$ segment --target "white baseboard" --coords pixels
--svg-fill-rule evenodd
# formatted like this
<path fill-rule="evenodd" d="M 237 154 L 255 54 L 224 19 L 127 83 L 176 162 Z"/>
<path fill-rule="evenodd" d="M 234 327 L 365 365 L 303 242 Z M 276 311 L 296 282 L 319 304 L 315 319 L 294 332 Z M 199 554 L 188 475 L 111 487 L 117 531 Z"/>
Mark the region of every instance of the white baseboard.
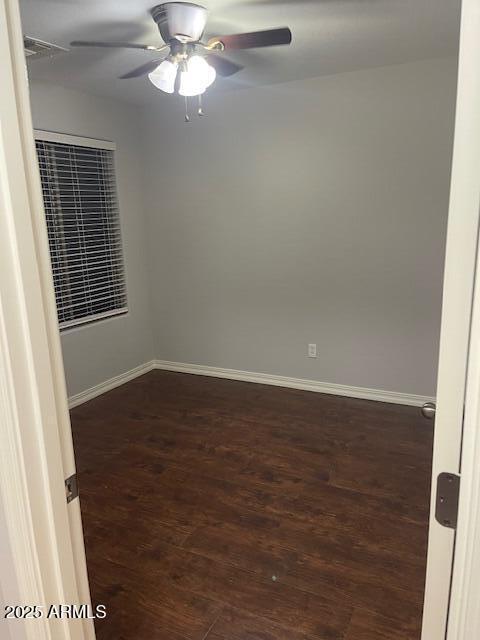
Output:
<path fill-rule="evenodd" d="M 72 408 L 84 403 L 119 386 L 120 386 L 156 368 L 156 361 L 150 361 L 134 368 L 124 373 L 118 375 L 91 388 L 69 397 L 69 407 Z"/>
<path fill-rule="evenodd" d="M 283 387 L 362 399 L 414 406 L 420 406 L 427 402 L 435 401 L 433 397 L 382 390 L 328 383 L 312 380 L 238 370 L 161 360 L 153 360 L 77 394 L 69 398 L 69 408 L 75 407 L 134 379 L 154 369 L 221 378 Z"/>
<path fill-rule="evenodd" d="M 427 402 L 435 401 L 433 397 L 382 390 L 328 383 L 312 380 L 259 373 L 192 364 L 173 362 L 161 360 L 155 360 L 155 369 L 157 369 L 236 380 L 284 387 L 355 398 L 414 406 L 420 406 Z"/>

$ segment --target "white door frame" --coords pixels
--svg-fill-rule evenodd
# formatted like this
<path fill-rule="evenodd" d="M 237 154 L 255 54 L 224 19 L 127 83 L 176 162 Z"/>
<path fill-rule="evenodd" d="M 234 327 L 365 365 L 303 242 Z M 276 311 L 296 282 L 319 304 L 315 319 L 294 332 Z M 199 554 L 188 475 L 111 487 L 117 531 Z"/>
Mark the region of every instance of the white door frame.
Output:
<path fill-rule="evenodd" d="M 458 522 L 454 559 L 447 640 L 477 640 L 480 636 L 480 259 L 477 264 L 471 339 L 466 395 L 463 446 L 461 464 L 461 477 Z M 480 142 L 480 135 L 476 141 Z M 478 175 L 480 184 L 480 171 Z"/>
<path fill-rule="evenodd" d="M 36 162 L 18 0 L 0 0 L 0 84 L 2 91 L 0 102 L 0 496 L 0 506 L 5 514 L 20 603 L 90 603 L 78 499 L 66 505 L 63 482 L 75 470 L 70 432 L 67 399 L 39 177 Z M 470 264 L 467 276 L 473 279 L 473 271 L 477 273 L 465 403 L 464 443 L 461 465 L 462 474 L 459 517 L 447 640 L 477 640 L 480 626 L 480 413 L 480 262 L 477 257 L 476 265 Z M 455 145 L 461 144 L 470 154 L 470 171 L 466 180 L 457 182 L 458 214 L 465 204 L 464 195 L 468 191 L 470 208 L 477 198 L 477 217 L 480 191 L 480 0 L 463 0 L 461 50 Z M 12 626 L 10 630 L 13 639 L 20 628 L 27 640 L 90 640 L 95 637 L 90 621 L 50 621 L 42 619 Z M 443 614 L 431 590 L 425 606 L 424 616 L 433 619 Z M 428 580 L 434 585 L 436 571 L 442 571 L 437 558 L 429 550 Z M 444 633 L 425 632 L 421 640 L 444 640 Z M 457 405 L 464 400 L 464 389 L 458 392 Z M 447 251 L 447 275 L 455 271 L 449 263 Z"/>
<path fill-rule="evenodd" d="M 90 604 L 79 502 L 73 499 L 67 506 L 64 480 L 75 472 L 68 407 L 39 173 L 36 159 L 18 0 L 0 0 L 0 84 L 2 88 L 0 100 L 0 506 L 3 510 L 14 570 L 17 578 L 16 591 L 22 604 Z M 35 640 L 90 640 L 95 637 L 92 620 L 41 620 L 15 621 L 9 627 L 10 635 Z M 5 595 L 10 585 L 3 586 L 0 570 L 0 586 Z"/>
<path fill-rule="evenodd" d="M 459 471 L 461 476 L 458 521 L 456 536 L 447 636 L 447 640 L 477 640 L 480 636 L 480 252 L 477 252 L 465 395 L 462 452 Z M 459 135 L 455 132 L 458 154 L 462 156 L 462 180 L 459 180 L 457 199 L 459 214 L 468 216 L 470 212 L 476 212 L 478 218 L 480 214 L 480 0 L 463 0 L 460 49 L 459 77 L 456 131 L 459 126 L 459 119 L 463 122 Z"/>
<path fill-rule="evenodd" d="M 471 443 L 473 425 L 472 406 L 465 403 L 467 386 L 472 384 L 472 370 L 468 370 L 468 363 L 473 364 L 478 356 L 475 352 L 477 346 L 472 338 L 476 327 L 471 324 L 475 290 L 475 281 L 478 264 L 477 248 L 478 242 L 480 181 L 480 0 L 463 0 L 460 36 L 456 110 L 446 250 L 437 391 L 437 411 L 435 425 L 427 567 L 422 632 L 422 640 L 444 639 L 449 619 L 448 609 L 451 596 L 452 564 L 459 570 L 461 560 L 455 554 L 456 542 L 464 533 L 465 519 L 460 519 L 458 533 L 441 525 L 435 518 L 437 476 L 443 472 L 461 475 L 462 494 L 471 485 L 473 468 L 466 467 L 461 457 L 471 453 L 470 449 L 462 446 L 462 421 L 465 435 L 465 443 Z M 455 588 L 452 602 L 463 595 Z M 447 638 L 465 637 L 456 635 L 449 630 Z"/>

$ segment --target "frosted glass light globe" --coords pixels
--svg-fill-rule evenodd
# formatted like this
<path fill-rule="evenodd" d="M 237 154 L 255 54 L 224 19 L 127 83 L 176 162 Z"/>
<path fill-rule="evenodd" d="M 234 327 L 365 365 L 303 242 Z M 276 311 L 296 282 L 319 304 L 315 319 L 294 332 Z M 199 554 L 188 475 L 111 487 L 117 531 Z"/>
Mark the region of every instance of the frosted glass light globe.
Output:
<path fill-rule="evenodd" d="M 158 88 L 167 93 L 173 93 L 174 91 L 176 75 L 177 75 L 178 65 L 168 60 L 164 60 L 157 68 L 148 75 L 151 82 Z"/>
<path fill-rule="evenodd" d="M 179 94 L 185 96 L 193 96 L 202 94 L 213 82 L 216 76 L 215 68 L 208 64 L 206 60 L 200 56 L 193 56 L 187 61 L 186 70 L 181 72 Z"/>
<path fill-rule="evenodd" d="M 197 76 L 199 82 L 207 88 L 209 86 L 213 83 L 216 77 L 216 71 L 203 57 L 195 55 L 190 58 L 188 62 L 188 70 L 193 73 Z"/>

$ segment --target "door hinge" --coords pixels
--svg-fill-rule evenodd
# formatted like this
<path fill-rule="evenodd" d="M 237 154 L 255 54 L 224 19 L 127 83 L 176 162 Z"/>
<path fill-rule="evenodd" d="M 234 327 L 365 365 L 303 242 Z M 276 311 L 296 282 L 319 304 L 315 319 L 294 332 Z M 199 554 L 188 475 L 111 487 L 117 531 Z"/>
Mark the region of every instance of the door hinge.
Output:
<path fill-rule="evenodd" d="M 437 521 L 442 525 L 449 528 L 456 529 L 458 513 L 458 506 L 460 483 L 460 476 L 455 474 L 443 472 L 439 474 L 437 480 L 436 505 L 435 516 Z"/>
<path fill-rule="evenodd" d="M 67 503 L 69 503 L 73 500 L 79 496 L 77 478 L 76 474 L 74 474 L 65 480 L 65 487 Z"/>

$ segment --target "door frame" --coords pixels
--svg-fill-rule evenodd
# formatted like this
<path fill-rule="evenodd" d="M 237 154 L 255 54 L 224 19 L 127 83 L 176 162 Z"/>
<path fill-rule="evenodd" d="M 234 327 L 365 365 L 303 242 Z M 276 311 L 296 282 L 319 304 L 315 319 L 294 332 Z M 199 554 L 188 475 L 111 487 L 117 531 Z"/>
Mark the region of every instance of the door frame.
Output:
<path fill-rule="evenodd" d="M 458 590 L 459 582 L 452 583 L 453 567 L 456 575 L 461 569 L 461 558 L 458 554 L 460 541 L 465 533 L 464 527 L 474 524 L 460 517 L 456 530 L 444 527 L 435 518 L 437 483 L 439 474 L 444 472 L 461 475 L 461 492 L 469 491 L 474 481 L 474 469 L 468 466 L 464 458 L 472 453 L 471 447 L 474 443 L 475 419 L 470 390 L 474 377 L 474 365 L 477 357 L 475 340 L 477 316 L 473 315 L 474 307 L 478 302 L 478 249 L 480 174 L 480 0 L 463 0 L 460 32 L 455 123 L 447 230 L 440 343 L 437 385 L 437 400 L 432 467 L 431 497 L 426 578 L 422 627 L 422 640 L 463 637 L 456 622 L 458 615 L 455 604 L 465 595 Z"/>
<path fill-rule="evenodd" d="M 0 79 L 2 90 L 0 101 L 0 464 L 0 508 L 5 519 L 7 540 L 14 574 L 5 585 L 0 574 L 0 590 L 5 597 L 18 598 L 11 604 L 47 606 L 51 604 L 90 604 L 90 598 L 79 501 L 73 500 L 67 504 L 64 482 L 75 470 L 68 404 L 40 180 L 35 150 L 21 21 L 18 0 L 0 0 Z M 11 637 L 32 640 L 94 640 L 93 620 L 42 619 L 16 621 L 8 627 Z"/>
<path fill-rule="evenodd" d="M 0 43 L 2 95 L 0 105 L 0 429 L 0 505 L 5 515 L 16 584 L 0 585 L 5 594 L 16 591 L 20 603 L 90 603 L 79 503 L 76 499 L 67 506 L 63 480 L 75 471 L 72 443 L 68 435 L 70 427 L 67 398 L 39 176 L 36 160 L 18 0 L 0 0 Z M 480 261 L 478 257 L 466 275 L 471 278 L 476 274 L 465 399 L 464 444 L 462 454 L 460 504 L 451 592 L 447 640 L 472 640 L 480 625 L 480 445 Z M 470 99 L 480 115 L 480 1 L 462 0 L 462 49 L 459 69 L 470 90 L 457 98 L 457 124 L 461 107 Z M 94 632 L 91 621 L 53 621 L 42 618 L 32 624 L 19 622 L 10 628 L 11 636 L 31 640 L 93 640 Z M 467 139 L 474 157 L 480 157 L 480 136 L 471 134 Z M 427 602 L 424 615 L 436 616 L 438 611 L 433 600 Z M 475 168 L 478 181 L 476 194 L 480 195 L 480 164 Z M 432 577 L 437 567 L 430 562 L 428 568 Z M 421 640 L 445 640 L 439 638 L 424 635 Z"/>
<path fill-rule="evenodd" d="M 477 250 L 468 352 L 464 409 L 463 438 L 459 472 L 461 477 L 458 514 L 446 640 L 473 640 L 478 637 L 480 626 L 480 260 L 480 224 L 477 230 Z M 464 193 L 469 196 L 459 203 L 459 213 L 467 216 L 469 207 L 480 217 L 480 0 L 463 0 L 459 68 L 459 84 L 457 100 L 457 123 L 460 115 L 464 122 L 461 134 L 464 159 L 464 171 L 461 186 Z"/>
<path fill-rule="evenodd" d="M 478 637 L 480 626 L 480 259 L 477 258 L 476 277 L 467 381 L 462 455 L 461 460 L 461 476 L 458 517 L 452 578 L 448 624 L 446 640 L 474 640 Z M 480 147 L 480 137 L 476 138 Z M 480 188 L 480 170 L 478 174 Z"/>

